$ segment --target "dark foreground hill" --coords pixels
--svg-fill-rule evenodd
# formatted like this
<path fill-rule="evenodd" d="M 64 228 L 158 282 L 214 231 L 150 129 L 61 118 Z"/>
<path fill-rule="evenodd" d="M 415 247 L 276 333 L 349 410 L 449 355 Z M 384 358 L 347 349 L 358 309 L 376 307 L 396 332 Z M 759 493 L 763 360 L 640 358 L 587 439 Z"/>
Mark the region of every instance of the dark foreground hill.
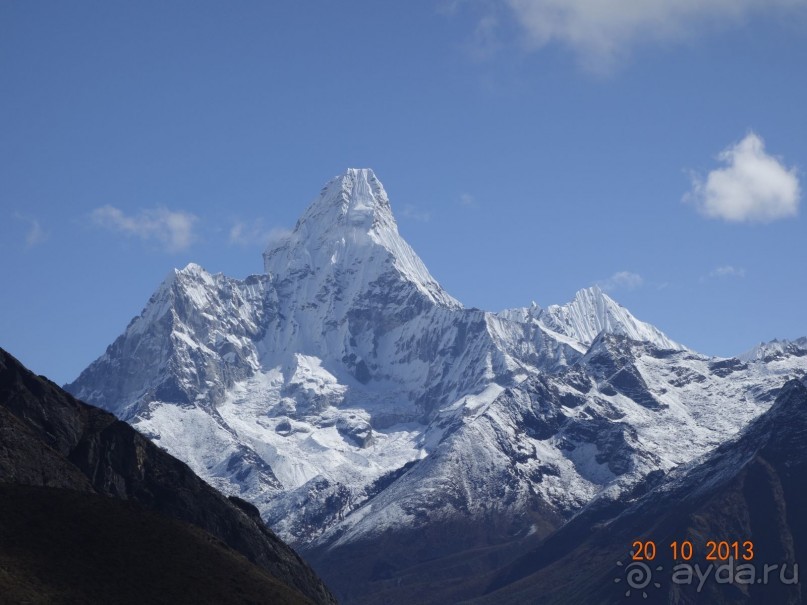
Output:
<path fill-rule="evenodd" d="M 185 464 L 173 458 L 109 413 L 80 402 L 43 377 L 34 375 L 0 348 L 0 603 L 335 603 L 333 596 L 303 560 L 264 525 L 256 509 L 242 500 L 224 497 L 194 474 Z"/>
<path fill-rule="evenodd" d="M 311 603 L 309 599 L 272 576 L 199 528 L 150 512 L 133 503 L 66 489 L 1 484 L 0 489 L 0 603 L 172 603 Z"/>

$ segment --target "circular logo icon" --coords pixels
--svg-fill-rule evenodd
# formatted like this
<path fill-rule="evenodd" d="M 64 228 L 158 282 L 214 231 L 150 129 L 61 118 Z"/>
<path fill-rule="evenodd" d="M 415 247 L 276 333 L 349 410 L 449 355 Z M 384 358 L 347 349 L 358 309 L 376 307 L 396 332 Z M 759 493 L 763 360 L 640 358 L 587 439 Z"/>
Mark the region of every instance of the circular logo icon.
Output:
<path fill-rule="evenodd" d="M 625 596 L 629 598 L 634 590 L 637 594 L 641 593 L 644 599 L 648 597 L 647 593 L 645 589 L 652 584 L 656 589 L 661 588 L 661 584 L 657 582 L 653 582 L 653 570 L 646 564 L 642 562 L 634 561 L 626 566 L 620 560 L 616 565 L 624 568 L 624 577 L 615 577 L 613 582 L 618 583 L 624 580 L 628 587 Z M 663 566 L 657 566 L 654 571 L 659 571 L 663 570 Z"/>

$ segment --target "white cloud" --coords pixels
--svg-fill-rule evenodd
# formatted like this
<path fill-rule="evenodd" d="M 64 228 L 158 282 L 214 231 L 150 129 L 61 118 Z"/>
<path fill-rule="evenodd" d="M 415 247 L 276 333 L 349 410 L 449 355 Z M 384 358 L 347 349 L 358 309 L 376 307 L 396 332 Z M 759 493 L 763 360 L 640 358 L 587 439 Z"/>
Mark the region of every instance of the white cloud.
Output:
<path fill-rule="evenodd" d="M 676 41 L 710 28 L 736 24 L 752 14 L 806 6 L 805 0 L 504 0 L 487 0 L 489 14 L 481 19 L 478 27 L 485 32 L 484 40 L 489 47 L 491 19 L 503 5 L 511 13 L 522 32 L 528 49 L 537 50 L 551 44 L 557 44 L 568 48 L 576 54 L 581 64 L 592 71 L 607 72 L 630 53 L 631 49 L 640 44 Z M 455 11 L 457 4 L 451 5 Z"/>
<path fill-rule="evenodd" d="M 437 12 L 447 15 L 455 15 L 462 6 L 468 0 L 441 0 L 435 5 Z"/>
<path fill-rule="evenodd" d="M 268 245 L 270 241 L 274 242 L 286 237 L 291 233 L 288 229 L 276 228 L 269 229 L 264 226 L 263 221 L 259 219 L 249 224 L 242 221 L 236 221 L 231 228 L 229 232 L 229 243 L 233 245 L 246 246 L 259 246 L 264 247 Z"/>
<path fill-rule="evenodd" d="M 49 235 L 42 227 L 38 219 L 18 213 L 14 213 L 14 218 L 24 222 L 28 223 L 28 230 L 25 237 L 26 248 L 31 248 L 42 243 L 47 239 Z"/>
<path fill-rule="evenodd" d="M 429 212 L 420 210 L 416 207 L 410 204 L 405 204 L 400 214 L 401 217 L 421 222 L 428 222 L 432 216 Z"/>
<path fill-rule="evenodd" d="M 747 275 L 745 269 L 740 267 L 735 267 L 731 265 L 718 266 L 708 274 L 700 279 L 701 283 L 711 280 L 730 278 L 743 278 Z"/>
<path fill-rule="evenodd" d="M 684 201 L 693 203 L 703 215 L 732 222 L 769 222 L 797 215 L 800 198 L 800 186 L 795 168 L 786 168 L 780 160 L 765 153 L 764 141 L 752 131 L 743 140 L 721 152 L 717 158 L 726 166 L 710 171 L 705 180 L 693 175 L 692 191 L 684 196 Z"/>
<path fill-rule="evenodd" d="M 744 268 L 739 268 L 729 265 L 720 266 L 713 270 L 710 274 L 710 276 L 715 277 L 736 277 L 741 278 L 745 277 L 746 272 Z"/>
<path fill-rule="evenodd" d="M 162 207 L 154 209 L 144 210 L 135 216 L 125 214 L 122 210 L 110 205 L 94 209 L 90 216 L 93 223 L 100 227 L 134 236 L 146 241 L 157 241 L 169 251 L 179 251 L 188 248 L 195 238 L 193 227 L 198 220 L 195 215 L 180 211 L 171 211 Z"/>
<path fill-rule="evenodd" d="M 473 34 L 473 43 L 470 48 L 471 54 L 478 59 L 485 59 L 495 54 L 501 47 L 501 42 L 498 33 L 500 26 L 499 18 L 493 14 L 488 14 L 480 17 Z"/>
<path fill-rule="evenodd" d="M 276 247 L 291 240 L 294 234 L 292 230 L 281 228 L 273 228 L 268 233 L 266 244 L 265 248 L 272 247 Z"/>
<path fill-rule="evenodd" d="M 639 274 L 628 271 L 620 271 L 615 273 L 605 280 L 598 282 L 599 287 L 606 291 L 613 291 L 619 289 L 633 290 L 641 286 L 644 280 Z"/>
<path fill-rule="evenodd" d="M 473 207 L 477 205 L 476 199 L 471 194 L 465 193 L 461 193 L 459 200 L 460 205 L 468 207 Z"/>

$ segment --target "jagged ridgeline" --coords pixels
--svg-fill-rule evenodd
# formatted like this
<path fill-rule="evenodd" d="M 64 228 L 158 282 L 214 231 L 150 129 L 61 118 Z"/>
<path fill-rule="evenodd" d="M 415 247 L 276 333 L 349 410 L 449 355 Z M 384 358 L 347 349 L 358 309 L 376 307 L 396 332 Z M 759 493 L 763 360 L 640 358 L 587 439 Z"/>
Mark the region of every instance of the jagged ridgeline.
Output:
<path fill-rule="evenodd" d="M 351 169 L 328 183 L 287 236 L 272 241 L 264 253 L 265 273 L 240 279 L 209 273 L 195 263 L 171 273 L 123 334 L 66 389 L 80 398 L 110 410 L 183 461 L 218 489 L 252 502 L 275 531 L 306 553 L 346 602 L 436 602 L 476 595 L 474 578 L 516 556 L 518 540 L 546 537 L 596 497 L 616 497 L 633 489 L 651 473 L 664 473 L 713 449 L 767 409 L 786 380 L 803 375 L 807 368 L 806 341 L 759 349 L 742 359 L 719 359 L 697 354 L 636 317 L 596 287 L 581 290 L 569 304 L 491 312 L 468 308 L 445 292 L 399 233 L 386 191 L 371 170 Z"/>

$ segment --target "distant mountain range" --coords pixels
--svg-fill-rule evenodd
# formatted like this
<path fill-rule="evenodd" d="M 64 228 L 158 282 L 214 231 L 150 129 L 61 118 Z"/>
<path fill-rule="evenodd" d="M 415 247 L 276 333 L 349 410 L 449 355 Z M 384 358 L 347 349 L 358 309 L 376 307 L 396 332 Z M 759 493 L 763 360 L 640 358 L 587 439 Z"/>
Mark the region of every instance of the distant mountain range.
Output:
<path fill-rule="evenodd" d="M 276 533 L 303 552 L 345 603 L 446 603 L 493 594 L 521 594 L 511 602 L 534 602 L 511 586 L 543 571 L 523 563 L 539 545 L 559 540 L 600 507 L 621 506 L 716 450 L 769 409 L 784 387 L 807 373 L 807 339 L 761 345 L 740 358 L 713 358 L 696 353 L 642 322 L 596 287 L 581 290 L 569 304 L 491 312 L 466 307 L 445 292 L 399 234 L 387 194 L 372 171 L 352 169 L 328 183 L 288 235 L 272 242 L 264 253 L 265 273 L 241 280 L 207 272 L 195 263 L 171 272 L 123 334 L 66 389 L 81 399 L 109 410 L 188 465 L 217 489 L 253 503 Z"/>

